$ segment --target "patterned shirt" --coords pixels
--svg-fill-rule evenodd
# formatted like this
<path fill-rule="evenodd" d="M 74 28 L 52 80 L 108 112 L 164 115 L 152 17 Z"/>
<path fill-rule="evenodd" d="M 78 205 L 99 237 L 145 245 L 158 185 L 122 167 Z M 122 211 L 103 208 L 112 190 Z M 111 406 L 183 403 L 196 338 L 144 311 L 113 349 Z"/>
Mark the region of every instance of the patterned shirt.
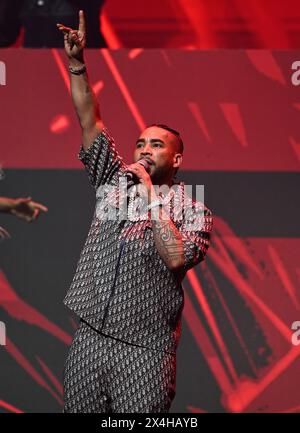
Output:
<path fill-rule="evenodd" d="M 126 342 L 157 350 L 163 350 L 175 354 L 181 334 L 181 319 L 184 302 L 184 294 L 181 282 L 167 266 L 159 254 L 155 244 L 151 220 L 147 213 L 140 212 L 139 217 L 116 219 L 102 217 L 110 210 L 117 210 L 119 202 L 121 180 L 127 167 L 115 147 L 114 141 L 105 127 L 87 150 L 80 148 L 79 158 L 83 163 L 98 199 L 89 232 L 80 256 L 72 283 L 64 299 L 64 304 L 99 332 Z M 164 197 L 164 203 L 170 203 L 170 217 L 182 236 L 184 255 L 184 268 L 185 272 L 204 259 L 209 245 L 213 222 L 212 213 L 202 202 L 196 201 L 186 196 L 183 182 L 174 185 Z M 109 185 L 108 193 L 103 191 Z M 182 207 L 182 203 L 189 204 Z M 96 192 L 102 191 L 102 195 Z"/>

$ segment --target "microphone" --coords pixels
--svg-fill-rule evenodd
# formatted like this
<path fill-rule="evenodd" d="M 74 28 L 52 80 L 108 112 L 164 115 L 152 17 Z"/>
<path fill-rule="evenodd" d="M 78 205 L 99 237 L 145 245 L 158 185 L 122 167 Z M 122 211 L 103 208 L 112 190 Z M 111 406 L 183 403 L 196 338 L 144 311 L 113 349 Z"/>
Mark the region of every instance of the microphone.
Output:
<path fill-rule="evenodd" d="M 127 173 L 125 173 L 125 175 L 127 179 L 127 187 L 129 188 L 135 184 L 136 183 L 134 178 L 136 177 L 133 173 L 129 172 Z M 142 159 L 138 161 L 137 162 L 144 167 L 147 172 L 149 172 L 150 164 L 147 160 L 143 159 Z"/>

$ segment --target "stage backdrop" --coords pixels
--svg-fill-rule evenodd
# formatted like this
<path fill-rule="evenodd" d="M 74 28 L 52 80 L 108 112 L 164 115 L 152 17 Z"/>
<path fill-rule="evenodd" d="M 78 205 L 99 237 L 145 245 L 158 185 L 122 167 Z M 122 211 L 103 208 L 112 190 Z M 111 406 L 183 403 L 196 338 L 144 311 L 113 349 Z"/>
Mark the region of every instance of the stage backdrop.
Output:
<path fill-rule="evenodd" d="M 91 82 L 101 103 L 102 116 L 126 162 L 131 163 L 135 140 L 145 125 L 155 122 L 166 123 L 181 131 L 185 145 L 184 164 L 177 176 L 188 184 L 205 184 L 205 203 L 214 213 L 214 233 L 207 259 L 188 273 L 183 283 L 185 298 L 182 334 L 177 356 L 177 392 L 171 412 L 265 412 L 300 411 L 300 347 L 292 337 L 292 323 L 300 319 L 299 268 L 300 246 L 299 168 L 300 162 L 300 90 L 296 76 L 292 82 L 292 63 L 300 59 L 300 51 L 239 51 L 147 50 L 135 49 L 118 51 L 92 50 L 85 53 Z M 71 101 L 66 60 L 62 50 L 0 50 L 2 70 L 0 93 L 1 111 L 0 160 L 2 168 L 1 195 L 12 197 L 29 196 L 49 207 L 49 212 L 30 225 L 9 215 L 1 215 L 0 224 L 10 232 L 12 238 L 1 243 L 0 302 L 0 321 L 6 325 L 6 345 L 0 346 L 0 412 L 62 412 L 62 369 L 78 320 L 62 303 L 73 276 L 79 255 L 87 234 L 95 203 L 94 194 L 77 156 L 81 139 L 81 133 Z"/>

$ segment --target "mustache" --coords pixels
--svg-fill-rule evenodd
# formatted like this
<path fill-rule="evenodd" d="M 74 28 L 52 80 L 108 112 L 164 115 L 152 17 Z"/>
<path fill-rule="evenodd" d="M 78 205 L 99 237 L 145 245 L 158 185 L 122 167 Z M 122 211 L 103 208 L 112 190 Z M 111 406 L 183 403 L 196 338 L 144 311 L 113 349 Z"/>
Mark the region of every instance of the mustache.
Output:
<path fill-rule="evenodd" d="M 154 161 L 149 158 L 143 157 L 138 160 L 140 161 L 141 160 L 145 160 L 146 161 L 150 164 L 155 165 Z"/>

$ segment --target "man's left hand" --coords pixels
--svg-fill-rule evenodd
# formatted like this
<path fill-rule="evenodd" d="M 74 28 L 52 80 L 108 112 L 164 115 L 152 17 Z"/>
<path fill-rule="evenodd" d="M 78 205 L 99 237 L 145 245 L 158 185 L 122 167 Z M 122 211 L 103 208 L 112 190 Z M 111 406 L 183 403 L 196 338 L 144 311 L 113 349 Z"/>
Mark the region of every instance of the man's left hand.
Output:
<path fill-rule="evenodd" d="M 139 182 L 145 186 L 148 192 L 151 190 L 152 186 L 153 186 L 152 181 L 150 176 L 146 170 L 139 162 L 132 164 L 127 167 L 126 172 L 131 172 L 138 178 Z"/>

